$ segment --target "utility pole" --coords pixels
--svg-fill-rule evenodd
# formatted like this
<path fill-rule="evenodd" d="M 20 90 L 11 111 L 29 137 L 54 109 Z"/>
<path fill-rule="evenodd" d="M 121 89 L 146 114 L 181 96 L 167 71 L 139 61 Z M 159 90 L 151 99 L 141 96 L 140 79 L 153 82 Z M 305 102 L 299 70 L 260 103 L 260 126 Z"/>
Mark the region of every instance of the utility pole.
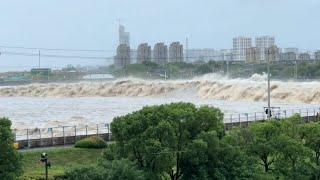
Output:
<path fill-rule="evenodd" d="M 186 37 L 186 48 L 185 51 L 186 49 L 185 55 L 186 53 L 185 57 L 185 61 L 188 62 L 188 37 Z"/>
<path fill-rule="evenodd" d="M 229 60 L 227 58 L 226 62 L 227 66 L 227 77 L 229 77 Z"/>
<path fill-rule="evenodd" d="M 38 54 L 38 66 L 40 69 L 41 63 L 41 54 L 39 49 Z"/>
<path fill-rule="evenodd" d="M 295 59 L 294 73 L 294 77 L 297 81 L 298 75 L 297 76 L 298 71 L 298 67 L 297 62 Z"/>
<path fill-rule="evenodd" d="M 270 100 L 270 54 L 273 54 L 269 51 L 273 51 L 269 48 L 268 47 L 267 54 L 267 74 L 268 72 L 267 78 L 268 90 L 267 88 L 268 94 L 268 117 L 267 115 L 268 121 L 271 117 L 271 113 Z"/>

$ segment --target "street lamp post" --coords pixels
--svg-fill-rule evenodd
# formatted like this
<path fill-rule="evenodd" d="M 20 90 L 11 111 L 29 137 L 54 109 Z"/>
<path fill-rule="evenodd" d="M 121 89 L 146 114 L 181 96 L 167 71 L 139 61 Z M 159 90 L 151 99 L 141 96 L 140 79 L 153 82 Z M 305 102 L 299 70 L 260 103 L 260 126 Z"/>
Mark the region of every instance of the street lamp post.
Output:
<path fill-rule="evenodd" d="M 271 51 L 270 47 L 267 51 L 267 74 L 268 72 L 267 78 L 268 90 L 267 88 L 268 94 L 268 116 L 267 114 L 268 121 L 271 117 L 271 113 L 270 100 L 270 54 L 273 54 L 269 51 Z"/>

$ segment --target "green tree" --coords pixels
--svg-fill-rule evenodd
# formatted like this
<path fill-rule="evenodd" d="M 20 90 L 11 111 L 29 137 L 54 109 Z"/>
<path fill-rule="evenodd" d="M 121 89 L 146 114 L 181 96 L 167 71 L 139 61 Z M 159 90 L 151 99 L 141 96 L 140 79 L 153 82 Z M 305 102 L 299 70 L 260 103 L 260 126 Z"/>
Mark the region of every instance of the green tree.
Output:
<path fill-rule="evenodd" d="M 184 154 L 188 149 L 190 143 L 198 137 L 198 135 L 204 132 L 215 131 L 218 137 L 220 138 L 224 135 L 223 116 L 220 110 L 206 106 L 197 108 L 192 103 L 174 103 L 167 105 L 145 107 L 141 110 L 125 116 L 115 118 L 111 125 L 111 130 L 116 143 L 119 150 L 117 151 L 120 157 L 127 158 L 137 162 L 138 166 L 146 172 L 159 175 L 158 178 L 165 177 L 169 177 L 174 180 L 179 179 L 183 176 L 182 165 Z"/>
<path fill-rule="evenodd" d="M 251 153 L 260 159 L 262 165 L 266 173 L 271 170 L 272 170 L 271 166 L 272 166 L 275 160 L 274 157 L 276 153 L 275 145 L 276 137 L 279 136 L 280 132 L 279 123 L 276 121 L 268 121 L 270 122 L 258 123 L 254 124 L 250 126 L 250 130 L 253 135 L 252 143 L 250 144 L 249 148 L 249 152 Z"/>
<path fill-rule="evenodd" d="M 316 165 L 316 167 L 314 175 L 315 179 L 320 179 L 320 124 L 318 123 L 309 123 L 311 124 L 307 124 L 304 126 L 305 138 L 305 146 L 310 148 L 313 152 L 313 157 L 312 159 L 313 161 Z"/>
<path fill-rule="evenodd" d="M 318 123 L 312 123 L 305 126 L 306 131 L 305 140 L 305 145 L 314 151 L 314 161 L 319 167 L 320 165 L 320 124 Z"/>
<path fill-rule="evenodd" d="M 255 159 L 248 156 L 239 147 L 233 146 L 228 143 L 224 140 L 220 140 L 215 131 L 211 131 L 209 132 L 205 132 L 200 134 L 198 138 L 192 141 L 183 156 L 182 171 L 184 172 L 182 178 L 186 180 L 197 179 L 225 179 L 229 180 L 236 179 L 254 179 L 258 176 L 259 172 L 256 165 L 258 163 Z"/>
<path fill-rule="evenodd" d="M 125 159 L 110 161 L 105 161 L 101 164 L 92 166 L 82 166 L 74 168 L 66 172 L 66 174 L 60 179 L 75 180 L 141 180 L 145 179 L 144 175 L 142 171 L 138 169 L 134 163 L 130 161 Z"/>
<path fill-rule="evenodd" d="M 311 161 L 310 163 L 311 152 L 309 148 L 304 147 L 302 143 L 286 135 L 282 134 L 277 138 L 276 142 L 277 156 L 276 154 L 275 169 L 276 173 L 277 173 L 284 176 L 288 179 L 308 179 L 312 176 L 313 168 Z"/>
<path fill-rule="evenodd" d="M 14 138 L 11 129 L 11 122 L 9 119 L 5 118 L 1 118 L 0 121 L 0 175 L 1 179 L 8 180 L 15 179 L 20 175 L 22 174 L 22 170 L 20 160 L 21 162 L 21 155 L 13 148 Z"/>

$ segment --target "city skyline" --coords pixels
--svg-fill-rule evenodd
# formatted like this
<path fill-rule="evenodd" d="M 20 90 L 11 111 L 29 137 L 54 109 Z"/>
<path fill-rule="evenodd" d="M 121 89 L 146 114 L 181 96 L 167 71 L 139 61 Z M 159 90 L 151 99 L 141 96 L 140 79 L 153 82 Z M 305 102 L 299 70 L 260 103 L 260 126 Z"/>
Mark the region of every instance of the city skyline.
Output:
<path fill-rule="evenodd" d="M 232 49 L 232 37 L 243 36 L 253 37 L 267 35 L 276 37 L 278 46 L 283 48 L 290 47 L 297 47 L 303 51 L 307 51 L 320 49 L 319 34 L 313 20 L 318 18 L 317 10 L 320 5 L 319 1 L 314 0 L 302 1 L 297 0 L 267 1 L 259 1 L 249 0 L 239 1 L 235 0 L 217 1 L 203 0 L 199 2 L 178 0 L 172 1 L 167 0 L 154 2 L 146 0 L 128 1 L 104 1 L 96 0 L 88 2 L 71 0 L 67 1 L 40 1 L 31 0 L 27 2 L 15 0 L 3 0 L 0 8 L 2 15 L 0 19 L 2 26 L 0 30 L 0 46 L 7 46 L 70 49 L 84 49 L 103 50 L 107 52 L 76 53 L 68 53 L 41 51 L 41 54 L 67 55 L 97 57 L 113 57 L 118 44 L 118 30 L 119 20 L 130 34 L 130 49 L 136 49 L 141 42 L 147 42 L 152 46 L 159 42 L 163 42 L 168 45 L 172 42 L 177 41 L 184 45 L 186 36 L 189 40 L 188 49 L 200 48 L 225 49 Z M 38 65 L 38 57 L 15 56 L 2 53 L 1 57 L 0 66 L 5 69 L 20 70 L 29 69 Z M 84 59 L 59 59 L 47 57 L 41 57 L 42 65 L 49 67 L 64 67 L 69 64 L 78 65 L 92 65 L 103 64 L 104 60 L 96 59 L 92 60 Z M 38 54 L 38 50 L 8 49 L 1 47 L 1 51 L 17 51 L 21 53 L 27 53 Z M 184 6 L 178 12 L 176 7 Z"/>

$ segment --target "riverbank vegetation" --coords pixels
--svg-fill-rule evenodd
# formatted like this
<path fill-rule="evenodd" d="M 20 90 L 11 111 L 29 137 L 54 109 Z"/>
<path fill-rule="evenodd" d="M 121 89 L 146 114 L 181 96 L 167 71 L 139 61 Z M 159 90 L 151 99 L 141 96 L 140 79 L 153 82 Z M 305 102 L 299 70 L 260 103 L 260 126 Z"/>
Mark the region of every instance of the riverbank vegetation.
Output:
<path fill-rule="evenodd" d="M 115 68 L 113 65 L 109 66 L 105 71 L 117 77 L 121 77 L 130 76 L 142 78 L 169 79 L 184 79 L 206 74 L 209 73 L 219 73 L 223 75 L 228 75 L 233 78 L 246 78 L 250 77 L 254 74 L 264 74 L 267 70 L 267 66 L 265 63 L 255 64 L 248 64 L 236 62 L 232 62 L 228 63 L 224 61 L 209 61 L 207 62 L 203 61 L 199 61 L 194 63 L 169 63 L 165 65 L 159 65 L 155 63 L 151 62 L 147 62 L 142 64 L 129 64 L 126 68 L 120 69 Z M 298 62 L 292 61 L 272 62 L 270 67 L 272 78 L 277 79 L 296 79 L 300 80 L 313 79 L 320 79 L 320 62 L 316 61 L 305 62 L 296 61 Z"/>
<path fill-rule="evenodd" d="M 77 179 L 77 177 L 95 177 L 95 179 L 106 179 L 108 174 L 98 173 L 94 173 L 111 171 L 115 176 L 109 177 L 107 179 L 117 179 L 117 174 L 124 179 L 169 179 L 173 180 L 186 179 L 300 179 L 319 179 L 320 165 L 320 126 L 319 122 L 307 123 L 298 116 L 280 120 L 272 120 L 253 124 L 247 128 L 241 129 L 234 129 L 225 133 L 223 122 L 223 115 L 218 109 L 207 107 L 196 108 L 193 104 L 185 103 L 172 103 L 174 104 L 146 107 L 139 111 L 121 117 L 115 118 L 111 125 L 113 136 L 115 143 L 108 146 L 96 166 L 68 171 L 63 179 Z M 126 167 L 116 165 L 118 164 L 127 164 Z M 132 174 L 139 174 L 136 176 L 128 177 Z M 129 174 L 124 174 L 130 168 Z"/>
<path fill-rule="evenodd" d="M 205 106 L 197 107 L 190 103 L 173 103 L 165 105 L 148 106 L 138 111 L 114 119 L 111 125 L 114 143 L 110 144 L 104 149 L 84 149 L 72 148 L 53 150 L 48 150 L 47 153 L 52 164 L 49 174 L 51 178 L 75 180 L 79 179 L 86 180 L 93 179 L 97 180 L 130 179 L 180 180 L 197 179 L 224 179 L 228 180 L 239 179 L 305 179 L 320 180 L 320 122 L 307 122 L 297 115 L 286 119 L 265 121 L 252 124 L 246 128 L 235 128 L 226 132 L 223 123 L 223 113 L 218 109 Z M 42 179 L 45 167 L 39 161 L 39 152 L 23 152 L 22 166 L 24 173 L 21 179 Z M 11 172 L 17 176 L 22 172 L 17 167 L 17 172 Z M 19 159 L 14 160 L 19 168 Z"/>

